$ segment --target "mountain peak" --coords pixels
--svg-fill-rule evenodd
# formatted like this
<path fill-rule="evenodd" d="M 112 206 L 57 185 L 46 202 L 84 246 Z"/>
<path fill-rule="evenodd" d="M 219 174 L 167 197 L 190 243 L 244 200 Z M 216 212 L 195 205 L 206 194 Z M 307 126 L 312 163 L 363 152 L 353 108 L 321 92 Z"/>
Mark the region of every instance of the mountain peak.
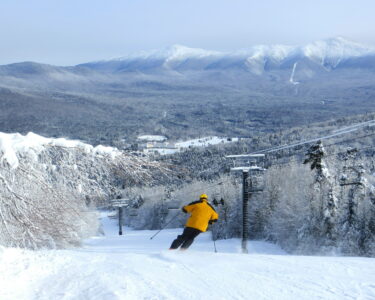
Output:
<path fill-rule="evenodd" d="M 316 41 L 307 45 L 302 48 L 304 55 L 310 58 L 336 57 L 341 59 L 351 57 L 355 57 L 365 55 L 372 53 L 375 49 L 346 39 L 342 37 L 335 37 L 324 40 Z"/>
<path fill-rule="evenodd" d="M 212 56 L 218 56 L 222 54 L 222 53 L 216 51 L 212 51 L 198 48 L 192 48 L 177 44 L 176 44 L 166 49 L 168 50 L 163 53 L 165 53 L 165 57 L 167 61 L 174 60 L 182 60 L 188 58 L 202 58 Z"/>
<path fill-rule="evenodd" d="M 146 51 L 142 51 L 131 54 L 126 55 L 122 57 L 118 58 L 111 59 L 111 61 L 120 61 L 134 59 L 160 59 L 168 61 L 173 60 L 180 60 L 194 57 L 197 58 L 201 58 L 209 56 L 216 56 L 221 54 L 220 52 L 207 50 L 198 48 L 193 48 L 189 47 L 179 44 L 174 44 L 174 45 L 167 47 L 163 49 L 159 49 Z"/>

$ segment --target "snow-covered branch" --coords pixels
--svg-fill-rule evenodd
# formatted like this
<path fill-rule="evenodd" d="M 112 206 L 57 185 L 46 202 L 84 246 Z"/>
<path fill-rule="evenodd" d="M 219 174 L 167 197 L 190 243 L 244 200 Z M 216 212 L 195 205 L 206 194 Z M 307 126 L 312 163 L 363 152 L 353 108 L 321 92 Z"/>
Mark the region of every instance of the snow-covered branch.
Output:
<path fill-rule="evenodd" d="M 98 203 L 105 203 L 131 185 L 155 182 L 168 174 L 168 170 L 159 163 L 153 162 L 143 158 L 125 154 L 114 148 L 100 146 L 94 147 L 78 141 L 71 141 L 63 139 L 48 139 L 31 133 L 25 136 L 17 134 L 4 134 L 0 133 L 0 221 L 0 245 L 33 248 L 54 247 L 60 248 L 79 244 L 82 238 L 95 233 L 97 229 L 95 213 L 91 212 L 89 206 L 94 206 Z"/>

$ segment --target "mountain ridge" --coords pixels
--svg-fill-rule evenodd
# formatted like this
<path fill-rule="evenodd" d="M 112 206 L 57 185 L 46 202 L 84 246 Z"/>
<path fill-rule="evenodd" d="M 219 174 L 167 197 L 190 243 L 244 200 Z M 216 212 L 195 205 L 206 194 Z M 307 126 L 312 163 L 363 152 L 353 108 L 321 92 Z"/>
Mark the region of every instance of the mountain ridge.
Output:
<path fill-rule="evenodd" d="M 297 62 L 304 60 L 308 60 L 317 65 L 323 66 L 327 70 L 331 70 L 343 66 L 348 59 L 357 59 L 371 56 L 375 56 L 375 47 L 366 46 L 358 43 L 347 40 L 341 37 L 338 37 L 329 39 L 316 41 L 303 46 L 273 45 L 258 45 L 245 49 L 229 52 L 224 52 L 214 51 L 197 48 L 191 48 L 180 45 L 174 45 L 162 50 L 143 51 L 117 58 L 86 63 L 77 65 L 101 71 L 114 72 L 128 72 L 141 71 L 145 72 L 157 70 L 175 70 L 179 71 L 198 70 L 213 70 L 223 68 L 240 68 L 259 75 L 268 69 L 277 69 L 288 63 L 292 65 Z"/>
<path fill-rule="evenodd" d="M 171 138 L 193 138 L 205 135 L 226 136 L 248 136 L 252 133 L 268 132 L 332 118 L 374 111 L 375 81 L 375 53 L 372 49 L 340 38 L 297 48 L 258 46 L 250 57 L 248 52 L 239 52 L 235 55 L 223 55 L 203 50 L 194 50 L 181 46 L 174 47 L 163 57 L 160 53 L 149 58 L 115 60 L 64 67 L 28 62 L 0 66 L 0 128 L 5 132 L 17 132 L 26 133 L 30 131 L 51 136 L 65 136 L 75 139 L 82 139 L 94 144 L 104 143 L 111 145 L 125 136 L 132 141 L 139 135 L 150 134 L 165 135 Z"/>
<path fill-rule="evenodd" d="M 9 64 L 0 65 L 0 75 L 18 75 L 12 73 L 15 69 L 24 75 L 34 75 L 41 73 L 61 72 L 82 75 L 90 71 L 95 71 L 101 73 L 138 72 L 145 73 L 149 72 L 172 71 L 182 72 L 187 71 L 206 71 L 228 69 L 240 69 L 258 75 L 268 71 L 289 68 L 291 72 L 295 64 L 299 64 L 304 61 L 309 61 L 313 64 L 328 71 L 343 67 L 355 67 L 357 62 L 360 68 L 365 67 L 375 68 L 375 47 L 361 44 L 339 37 L 324 40 L 320 40 L 301 46 L 279 45 L 255 45 L 249 48 L 228 52 L 192 48 L 177 44 L 163 49 L 137 52 L 120 57 L 84 63 L 72 66 L 58 66 L 28 61 Z"/>

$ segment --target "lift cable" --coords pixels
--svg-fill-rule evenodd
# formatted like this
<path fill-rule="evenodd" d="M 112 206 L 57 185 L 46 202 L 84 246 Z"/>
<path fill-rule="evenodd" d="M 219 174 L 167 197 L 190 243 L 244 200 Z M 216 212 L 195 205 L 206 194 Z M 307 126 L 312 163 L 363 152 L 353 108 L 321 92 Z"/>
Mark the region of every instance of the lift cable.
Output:
<path fill-rule="evenodd" d="M 265 149 L 249 153 L 252 154 L 269 153 L 287 149 L 303 145 L 312 143 L 323 140 L 328 139 L 342 135 L 356 131 L 364 127 L 369 126 L 375 126 L 375 120 L 371 120 L 373 121 L 368 121 L 364 123 L 359 124 L 352 126 L 352 128 L 349 127 L 336 130 L 336 132 L 325 136 L 320 137 L 302 141 L 297 143 L 278 146 Z"/>

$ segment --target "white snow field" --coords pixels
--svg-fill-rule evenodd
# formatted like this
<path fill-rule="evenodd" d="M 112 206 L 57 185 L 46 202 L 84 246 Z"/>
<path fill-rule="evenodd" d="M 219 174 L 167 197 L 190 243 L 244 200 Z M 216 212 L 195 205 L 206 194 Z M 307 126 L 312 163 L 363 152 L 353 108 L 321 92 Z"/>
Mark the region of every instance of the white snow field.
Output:
<path fill-rule="evenodd" d="M 192 147 L 206 147 L 210 145 L 215 145 L 227 143 L 237 142 L 240 138 L 229 138 L 225 137 L 209 136 L 210 137 L 206 137 L 189 140 L 179 142 L 175 143 L 175 147 L 179 149 L 182 149 Z"/>
<path fill-rule="evenodd" d="M 172 229 L 164 230 L 151 241 L 150 237 L 157 231 L 134 231 L 126 228 L 123 236 L 117 236 L 116 221 L 103 215 L 102 222 L 105 235 L 87 240 L 81 249 L 32 251 L 11 248 L 0 248 L 0 300 L 13 299 L 17 300 L 28 299 L 48 300 L 63 299 L 197 299 L 299 299 L 375 299 L 375 258 L 298 256 L 288 255 L 276 246 L 265 242 L 249 241 L 249 254 L 243 254 L 239 252 L 240 239 L 223 240 L 215 242 L 219 253 L 214 253 L 214 246 L 209 233 L 200 235 L 190 249 L 184 252 L 167 250 L 171 242 L 183 229 Z"/>

